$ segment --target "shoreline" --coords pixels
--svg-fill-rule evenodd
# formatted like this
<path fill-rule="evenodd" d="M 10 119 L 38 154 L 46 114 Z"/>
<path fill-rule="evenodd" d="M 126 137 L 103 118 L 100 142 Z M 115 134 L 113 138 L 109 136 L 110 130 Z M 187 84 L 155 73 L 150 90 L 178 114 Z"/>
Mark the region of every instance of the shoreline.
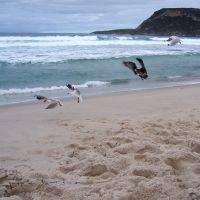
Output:
<path fill-rule="evenodd" d="M 83 95 L 83 98 L 91 98 L 95 97 L 111 95 L 116 94 L 132 93 L 141 92 L 161 90 L 177 88 L 186 87 L 200 86 L 200 82 L 198 82 L 196 83 L 187 84 L 177 85 L 167 86 L 163 87 L 145 88 L 126 89 L 119 91 L 109 91 L 93 94 L 94 93 L 85 95 Z M 0 104 L 0 108 L 3 107 L 15 106 L 20 105 L 24 105 L 37 104 L 39 101 L 35 99 L 31 100 L 27 100 L 22 102 L 17 102 L 4 104 Z M 68 97 L 61 97 L 63 98 L 56 97 L 52 97 L 50 98 L 60 99 L 62 101 L 70 101 L 75 98 L 69 95 Z"/>
<path fill-rule="evenodd" d="M 83 97 L 86 97 L 101 96 L 118 93 L 134 92 L 143 91 L 164 89 L 168 88 L 185 87 L 189 87 L 195 85 L 200 85 L 200 83 L 198 80 L 197 82 L 193 82 L 189 84 L 187 82 L 185 83 L 179 83 L 175 85 L 162 86 L 147 88 L 137 88 L 131 89 L 129 85 L 129 87 L 122 88 L 120 86 L 117 90 L 115 87 L 115 90 L 105 90 L 100 92 L 94 93 L 92 92 L 85 95 L 82 92 Z M 0 104 L 0 107 L 4 106 L 8 106 L 22 104 L 31 104 L 35 102 L 35 99 L 29 99 L 27 100 L 22 101 L 18 102 L 15 102 L 3 104 Z M 69 100 L 74 97 L 67 96 L 69 97 L 52 97 L 52 96 L 49 98 L 61 99 L 59 100 L 64 101 Z M 89 88 L 83 88 L 87 90 Z M 93 91 L 95 88 L 94 86 Z M 39 91 L 38 93 L 40 93 Z M 97 89 L 98 91 L 98 88 Z M 34 96 L 34 93 L 33 94 Z"/>

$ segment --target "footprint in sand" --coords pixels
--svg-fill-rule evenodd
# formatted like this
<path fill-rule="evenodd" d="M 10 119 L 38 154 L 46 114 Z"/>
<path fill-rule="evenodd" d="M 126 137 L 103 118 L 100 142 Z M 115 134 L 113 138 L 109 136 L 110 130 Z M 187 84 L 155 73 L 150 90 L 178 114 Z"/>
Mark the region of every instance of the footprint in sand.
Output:
<path fill-rule="evenodd" d="M 115 148 L 114 147 L 114 152 L 116 152 L 120 154 L 125 154 L 134 153 L 136 151 L 136 147 L 131 143 L 127 143 L 129 144 L 123 144 Z"/>
<path fill-rule="evenodd" d="M 182 168 L 182 164 L 180 163 L 183 161 L 179 160 L 178 160 L 174 158 L 168 158 L 164 161 L 165 163 L 165 164 L 171 167 L 176 170 L 180 170 Z"/>
<path fill-rule="evenodd" d="M 25 197 L 29 199 L 32 199 L 31 195 L 35 192 L 40 194 L 43 193 L 54 196 L 54 199 L 58 199 L 62 194 L 62 193 L 61 189 L 49 184 L 49 182 L 42 178 L 43 179 L 31 179 L 23 178 L 17 171 L 13 170 L 8 171 L 6 170 L 0 170 L 0 197 L 8 197 L 18 195 L 20 194 L 21 197 Z"/>
<path fill-rule="evenodd" d="M 106 141 L 105 143 L 108 147 L 112 149 L 113 148 L 117 146 L 119 144 L 117 142 L 113 141 Z"/>
<path fill-rule="evenodd" d="M 136 133 L 137 134 L 134 130 L 134 128 L 130 125 L 130 121 L 129 120 L 125 120 L 119 123 L 120 126 L 119 130 L 118 130 L 114 132 L 115 134 L 126 133 Z"/>
<path fill-rule="evenodd" d="M 200 200 L 200 193 L 198 192 L 190 192 L 188 196 L 188 200 Z"/>
<path fill-rule="evenodd" d="M 185 141 L 183 140 L 177 139 L 176 137 L 172 136 L 166 136 L 168 137 L 163 137 L 156 139 L 157 142 L 163 144 L 176 145 L 180 144 L 184 144 Z"/>
<path fill-rule="evenodd" d="M 108 147 L 112 149 L 114 148 L 114 152 L 117 152 L 121 154 L 125 154 L 129 153 L 133 151 L 134 145 L 132 144 L 133 140 L 127 137 L 115 136 L 114 137 L 110 137 L 108 141 L 105 142 L 105 143 Z"/>
<path fill-rule="evenodd" d="M 191 167 L 191 171 L 192 170 L 194 174 L 199 175 L 200 175 L 200 164 L 198 163 L 199 164 L 195 164 Z"/>
<path fill-rule="evenodd" d="M 70 144 L 67 146 L 65 146 L 66 151 L 67 149 L 68 157 L 72 158 L 73 157 L 77 157 L 80 153 L 80 152 L 88 149 L 88 147 L 86 146 L 82 146 L 78 144 L 72 143 L 74 144 Z"/>
<path fill-rule="evenodd" d="M 200 155 L 200 143 L 196 142 L 192 142 L 190 146 L 191 146 L 191 151 L 194 152 L 199 153 Z"/>
<path fill-rule="evenodd" d="M 140 176 L 150 179 L 154 178 L 157 174 L 156 172 L 151 169 L 144 168 L 142 167 L 137 167 L 139 168 L 135 168 L 131 170 L 130 175 L 136 176 Z"/>
<path fill-rule="evenodd" d="M 78 169 L 82 169 L 80 168 L 84 166 L 84 163 L 80 162 L 78 162 L 76 163 L 65 166 L 65 164 L 61 164 L 63 165 L 60 167 L 60 171 L 65 174 L 69 174 L 67 173 L 74 171 Z"/>
<path fill-rule="evenodd" d="M 108 171 L 107 166 L 103 164 L 91 164 L 87 166 L 83 169 L 83 170 L 81 174 L 84 176 L 97 176 L 101 175 L 106 172 Z"/>
<path fill-rule="evenodd" d="M 113 140 L 120 144 L 124 144 L 133 142 L 133 140 L 131 139 L 126 137 L 122 137 L 118 136 L 119 137 L 112 137 L 112 141 Z"/>
<path fill-rule="evenodd" d="M 158 153 L 156 154 L 161 153 L 163 152 L 159 149 L 159 148 L 154 145 L 150 144 L 144 144 L 142 145 L 141 143 L 141 147 L 136 151 L 136 153 L 141 154 L 143 154 L 147 152 L 152 153 Z"/>
<path fill-rule="evenodd" d="M 71 124 L 71 120 L 69 119 L 67 120 L 61 120 L 57 122 L 57 125 L 67 127 Z"/>
<path fill-rule="evenodd" d="M 82 141 L 83 143 L 87 143 L 88 142 L 89 143 L 93 141 L 95 141 L 95 136 L 87 136 L 83 138 Z"/>
<path fill-rule="evenodd" d="M 180 174 L 187 175 L 187 177 L 190 173 L 192 177 L 192 173 L 193 174 L 199 175 L 200 173 L 200 169 L 199 160 L 194 157 L 193 156 L 188 154 L 186 158 L 186 156 L 180 157 L 169 157 L 164 161 L 166 165 L 170 166 L 173 169 Z"/>
<path fill-rule="evenodd" d="M 89 148 L 86 146 L 82 146 L 78 144 L 74 143 L 70 144 L 66 147 L 64 148 L 68 148 L 82 150 L 86 150 Z"/>
<path fill-rule="evenodd" d="M 110 164 L 110 171 L 115 174 L 118 174 L 123 171 L 126 171 L 127 167 L 128 169 L 129 167 L 131 164 L 131 163 L 130 159 L 122 157 L 118 157 L 120 158 L 116 158 L 116 159 L 111 161 Z"/>
<path fill-rule="evenodd" d="M 23 180 L 21 176 L 16 172 L 18 171 L 14 171 L 0 170 L 0 197 L 7 197 L 15 195 L 18 195 L 19 193 L 26 192 L 31 192 L 33 188 L 31 182 L 30 184 L 29 180 Z"/>

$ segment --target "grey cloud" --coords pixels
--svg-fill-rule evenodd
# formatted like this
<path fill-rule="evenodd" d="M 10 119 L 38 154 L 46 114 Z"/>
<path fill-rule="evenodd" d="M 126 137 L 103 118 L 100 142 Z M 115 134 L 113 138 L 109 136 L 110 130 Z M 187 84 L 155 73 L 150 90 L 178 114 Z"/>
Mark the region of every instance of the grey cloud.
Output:
<path fill-rule="evenodd" d="M 0 9 L 0 32 L 6 32 L 10 31 L 17 32 L 64 32 L 90 32 L 96 30 L 102 30 L 116 28 L 126 28 L 135 27 L 140 24 L 143 20 L 152 15 L 154 11 L 166 7 L 199 7 L 200 0 L 164 0 L 166 1 L 158 0 L 148 0 L 150 1 L 142 0 L 103 0 L 99 1 L 93 0 L 0 0 L 1 4 Z"/>

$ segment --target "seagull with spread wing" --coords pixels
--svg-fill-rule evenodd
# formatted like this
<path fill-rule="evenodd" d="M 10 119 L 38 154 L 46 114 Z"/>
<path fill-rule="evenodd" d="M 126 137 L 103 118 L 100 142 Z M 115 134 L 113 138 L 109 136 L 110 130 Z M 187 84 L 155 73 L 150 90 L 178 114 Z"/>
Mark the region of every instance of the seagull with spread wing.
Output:
<path fill-rule="evenodd" d="M 78 98 L 78 103 L 83 101 L 80 91 L 76 88 L 70 84 L 66 84 L 66 85 L 70 91 L 71 92 L 67 92 L 70 94 Z"/>
<path fill-rule="evenodd" d="M 56 107 L 57 106 L 62 106 L 62 103 L 58 100 L 50 99 L 44 96 L 38 95 L 34 95 L 34 97 L 38 100 L 43 100 L 43 102 L 49 102 L 49 105 L 45 108 L 47 109 L 51 109 Z"/>
<path fill-rule="evenodd" d="M 143 61 L 141 58 L 136 58 L 136 60 L 140 63 L 141 67 L 142 68 L 137 68 L 136 64 L 134 62 L 128 61 L 123 61 L 124 66 L 125 66 L 132 70 L 135 75 L 139 75 L 139 76 L 143 81 L 143 79 L 147 79 L 148 77 L 147 71 Z"/>

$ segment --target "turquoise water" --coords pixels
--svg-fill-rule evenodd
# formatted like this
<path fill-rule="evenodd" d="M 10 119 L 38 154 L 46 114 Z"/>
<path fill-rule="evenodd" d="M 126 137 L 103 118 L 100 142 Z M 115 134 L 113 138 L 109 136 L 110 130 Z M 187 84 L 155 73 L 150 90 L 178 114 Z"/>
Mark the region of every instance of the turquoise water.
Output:
<path fill-rule="evenodd" d="M 167 46 L 166 37 L 140 36 L 116 36 L 104 35 L 100 36 L 94 35 L 53 34 L 47 35 L 6 35 L 0 36 L 0 104 L 14 103 L 34 100 L 33 98 L 34 94 L 40 94 L 60 98 L 67 97 L 67 90 L 64 84 L 69 83 L 76 85 L 82 91 L 83 95 L 92 95 L 120 91 L 135 90 L 148 88 L 169 87 L 185 84 L 185 85 L 199 83 L 200 81 L 200 39 L 196 38 L 181 38 L 183 44 L 174 46 Z M 137 62 L 135 58 L 139 57 L 143 59 L 148 71 L 149 79 L 142 81 L 129 70 L 122 65 L 122 60 Z"/>

